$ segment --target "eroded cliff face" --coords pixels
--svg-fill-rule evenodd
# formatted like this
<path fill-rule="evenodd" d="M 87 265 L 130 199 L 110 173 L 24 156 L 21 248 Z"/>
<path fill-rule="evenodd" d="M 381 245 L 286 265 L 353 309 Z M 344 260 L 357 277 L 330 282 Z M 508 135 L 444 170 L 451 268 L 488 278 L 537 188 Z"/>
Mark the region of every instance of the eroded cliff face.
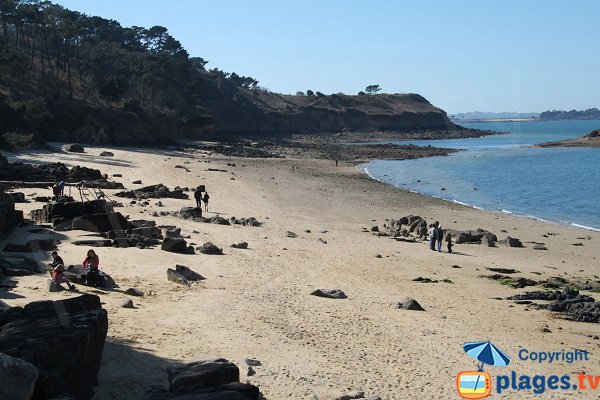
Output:
<path fill-rule="evenodd" d="M 183 139 L 228 139 L 234 136 L 280 137 L 292 134 L 321 134 L 358 131 L 383 132 L 453 131 L 458 127 L 450 121 L 444 111 L 432 105 L 419 94 L 390 94 L 350 96 L 339 94 L 324 96 L 293 96 L 239 88 L 230 88 L 201 101 L 185 113 L 151 111 L 121 107 L 108 107 L 92 106 L 81 100 L 47 101 L 43 112 L 34 115 L 25 108 L 17 110 L 13 109 L 0 98 L 0 114 L 10 126 L 0 132 L 12 132 L 33 137 L 33 141 L 39 144 L 49 141 L 77 142 L 90 144 L 151 146 Z"/>

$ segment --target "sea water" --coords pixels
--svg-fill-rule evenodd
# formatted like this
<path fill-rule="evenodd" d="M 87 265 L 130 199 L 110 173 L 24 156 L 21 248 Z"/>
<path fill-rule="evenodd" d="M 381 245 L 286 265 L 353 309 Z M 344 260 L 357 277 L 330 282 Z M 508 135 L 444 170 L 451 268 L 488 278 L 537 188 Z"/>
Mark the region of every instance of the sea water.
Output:
<path fill-rule="evenodd" d="M 509 134 L 466 139 L 396 141 L 388 143 L 426 145 L 465 150 L 445 157 L 434 157 L 411 160 L 375 160 L 358 167 L 373 178 L 399 187 L 478 208 L 573 225 L 588 229 L 600 230 L 600 148 L 532 148 L 527 146 L 544 142 L 563 140 L 582 136 L 600 128 L 600 121 L 545 121 L 541 122 L 497 122 L 462 124 L 467 127 L 505 132 Z"/>

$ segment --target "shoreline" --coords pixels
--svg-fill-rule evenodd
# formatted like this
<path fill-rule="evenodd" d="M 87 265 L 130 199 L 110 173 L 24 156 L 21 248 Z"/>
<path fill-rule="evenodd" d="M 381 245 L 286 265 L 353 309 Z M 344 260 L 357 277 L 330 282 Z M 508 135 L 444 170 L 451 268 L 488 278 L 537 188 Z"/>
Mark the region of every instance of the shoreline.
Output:
<path fill-rule="evenodd" d="M 600 227 L 592 227 L 572 222 L 541 218 L 534 215 L 527 215 L 513 212 L 509 210 L 499 210 L 489 209 L 455 199 L 451 199 L 422 192 L 407 188 L 409 187 L 398 186 L 380 179 L 378 179 L 368 172 L 367 168 L 361 168 L 361 165 L 366 165 L 371 161 L 378 161 L 376 160 L 372 160 L 356 165 L 357 169 L 366 176 L 373 180 L 393 187 L 397 189 L 444 201 L 453 204 L 457 204 L 477 210 L 495 213 L 503 215 L 510 215 L 519 218 L 527 219 L 565 227 L 573 227 L 587 231 L 600 232 Z"/>

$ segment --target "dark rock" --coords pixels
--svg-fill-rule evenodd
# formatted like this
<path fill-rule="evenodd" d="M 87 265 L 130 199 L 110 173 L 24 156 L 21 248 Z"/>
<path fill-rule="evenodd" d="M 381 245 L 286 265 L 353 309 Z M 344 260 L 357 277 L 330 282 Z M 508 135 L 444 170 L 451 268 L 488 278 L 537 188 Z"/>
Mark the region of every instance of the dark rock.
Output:
<path fill-rule="evenodd" d="M 15 209 L 15 203 L 11 195 L 6 194 L 1 188 L 0 190 L 0 240 L 6 238 L 14 229 L 18 225 L 23 221 L 23 212 Z"/>
<path fill-rule="evenodd" d="M 534 250 L 548 250 L 546 246 L 542 244 L 535 244 L 533 247 Z"/>
<path fill-rule="evenodd" d="M 63 151 L 70 152 L 79 153 L 83 153 L 85 152 L 83 146 L 82 146 L 79 144 L 66 144 L 61 147 L 61 148 Z"/>
<path fill-rule="evenodd" d="M 182 218 L 187 219 L 201 219 L 202 217 L 202 208 L 198 207 L 185 207 L 180 210 L 179 214 Z"/>
<path fill-rule="evenodd" d="M 57 244 L 60 244 L 60 241 L 56 240 L 40 240 L 36 239 L 28 241 L 25 245 L 10 244 L 12 243 L 6 244 L 3 250 L 5 252 L 25 252 L 48 251 L 57 250 Z"/>
<path fill-rule="evenodd" d="M 206 278 L 196 272 L 192 270 L 188 267 L 183 265 L 176 265 L 176 270 L 178 273 L 189 281 L 196 281 L 205 280 Z"/>
<path fill-rule="evenodd" d="M 192 247 L 188 247 L 187 242 L 182 238 L 170 238 L 168 237 L 163 240 L 161 247 L 161 251 L 162 250 L 175 253 L 186 254 L 194 254 L 194 251 Z"/>
<path fill-rule="evenodd" d="M 371 228 L 371 232 L 379 232 L 379 227 L 377 226 L 372 226 Z"/>
<path fill-rule="evenodd" d="M 60 301 L 43 301 L 30 303 L 23 308 L 13 308 L 0 313 L 0 352 L 33 364 L 39 370 L 39 377 L 35 384 L 34 399 L 50 399 L 67 392 L 74 398 L 87 400 L 93 396 L 92 387 L 98 384 L 97 377 L 100 367 L 108 325 L 107 312 L 101 308 L 100 299 L 96 296 L 88 294 Z"/>
<path fill-rule="evenodd" d="M 407 297 L 396 304 L 395 308 L 399 309 L 410 310 L 421 311 L 425 311 L 419 303 L 415 300 L 409 297 Z"/>
<path fill-rule="evenodd" d="M 120 306 L 122 308 L 128 308 L 132 309 L 134 308 L 134 304 L 132 300 L 128 298 L 126 298 L 121 301 Z"/>
<path fill-rule="evenodd" d="M 120 174 L 116 173 L 111 176 L 121 178 L 122 176 L 122 174 Z"/>
<path fill-rule="evenodd" d="M 109 213 L 93 214 L 84 215 L 74 218 L 72 224 L 72 229 L 77 229 L 92 232 L 105 232 L 117 230 L 126 230 L 129 225 L 124 216 L 118 212 L 113 212 Z"/>
<path fill-rule="evenodd" d="M 200 249 L 200 253 L 210 255 L 222 255 L 223 253 L 222 249 L 218 247 L 210 242 L 207 242 L 202 245 Z"/>
<path fill-rule="evenodd" d="M 114 157 L 114 153 L 108 151 L 104 151 L 100 153 L 100 156 L 103 157 Z"/>
<path fill-rule="evenodd" d="M 523 245 L 519 239 L 508 236 L 507 238 L 498 242 L 508 247 L 512 247 L 521 248 L 523 247 Z"/>
<path fill-rule="evenodd" d="M 137 297 L 142 297 L 144 296 L 144 292 L 142 290 L 135 288 L 128 288 L 128 289 L 124 291 L 124 294 Z"/>
<path fill-rule="evenodd" d="M 518 270 L 510 268 L 486 268 L 487 270 L 501 274 L 510 274 L 521 273 Z"/>
<path fill-rule="evenodd" d="M 142 181 L 140 180 L 136 180 L 131 182 L 133 183 L 131 184 L 142 184 Z M 123 197 L 125 197 L 124 195 Z"/>
<path fill-rule="evenodd" d="M 91 286 L 86 282 L 85 277 L 86 272 L 82 265 L 69 265 L 65 271 L 64 270 L 64 275 L 72 282 L 78 284 L 84 285 Z M 100 270 L 98 273 L 97 281 L 93 286 L 107 290 L 111 290 L 118 287 L 118 286 L 111 276 L 104 271 Z"/>
<path fill-rule="evenodd" d="M 346 299 L 347 297 L 345 293 L 341 290 L 337 289 L 317 289 L 310 293 L 310 294 L 315 296 L 336 299 Z"/>
<path fill-rule="evenodd" d="M 51 223 L 56 219 L 61 219 L 64 221 L 69 221 L 77 217 L 92 214 L 108 213 L 113 212 L 112 206 L 102 199 L 83 202 L 77 202 L 73 201 L 67 202 L 58 202 L 44 205 L 42 209 L 35 210 L 31 211 L 30 216 L 33 221 L 39 223 Z"/>
<path fill-rule="evenodd" d="M 170 281 L 180 284 L 188 286 L 190 286 L 190 282 L 183 276 L 178 272 L 177 271 L 170 268 L 168 269 L 167 270 L 167 279 Z"/>
<path fill-rule="evenodd" d="M 295 234 L 295 233 L 291 231 L 287 231 L 286 233 L 286 237 L 291 238 L 297 238 L 297 234 Z"/>
<path fill-rule="evenodd" d="M 235 243 L 231 245 L 232 248 L 243 249 L 248 249 L 248 243 L 246 242 L 242 242 L 235 244 Z"/>
<path fill-rule="evenodd" d="M 362 391 L 355 391 L 343 395 L 336 398 L 335 400 L 345 400 L 364 399 L 366 394 Z"/>
<path fill-rule="evenodd" d="M 481 242 L 481 244 L 487 247 L 495 247 L 495 243 L 494 242 L 491 238 L 487 236 L 483 236 Z"/>
<path fill-rule="evenodd" d="M 10 192 L 12 193 L 8 193 L 14 203 L 26 203 L 27 201 L 25 197 L 25 194 L 21 192 Z"/>
<path fill-rule="evenodd" d="M 133 190 L 115 193 L 115 196 L 127 198 L 139 199 L 160 198 L 189 199 L 189 196 L 180 189 L 171 191 L 169 188 L 162 184 L 148 186 Z"/>
<path fill-rule="evenodd" d="M 38 369 L 32 364 L 19 358 L 15 358 L 5 354 L 0 354 L 0 399 L 13 400 L 30 400 L 34 394 L 35 384 L 39 375 Z"/>
<path fill-rule="evenodd" d="M 73 244 L 78 246 L 97 247 L 111 247 L 113 244 L 112 240 L 81 240 L 73 241 Z"/>

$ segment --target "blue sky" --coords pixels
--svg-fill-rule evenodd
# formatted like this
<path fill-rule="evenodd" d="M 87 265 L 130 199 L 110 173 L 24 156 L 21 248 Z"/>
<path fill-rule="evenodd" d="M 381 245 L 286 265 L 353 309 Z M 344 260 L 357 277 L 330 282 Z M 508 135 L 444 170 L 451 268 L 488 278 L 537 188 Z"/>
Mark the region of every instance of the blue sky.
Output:
<path fill-rule="evenodd" d="M 451 113 L 469 111 L 506 111 L 537 112 L 546 110 L 600 107 L 600 54 L 598 50 L 600 1 L 464 1 L 304 0 L 300 1 L 278 0 L 229 1 L 179 0 L 57 0 L 63 6 L 89 14 L 117 20 L 124 26 L 166 26 L 193 56 L 200 56 L 210 61 L 207 67 L 254 77 L 263 86 L 273 91 L 288 93 L 310 89 L 327 93 L 343 92 L 352 95 L 370 84 L 380 84 L 385 92 L 412 92 L 422 94 L 435 105 Z"/>

